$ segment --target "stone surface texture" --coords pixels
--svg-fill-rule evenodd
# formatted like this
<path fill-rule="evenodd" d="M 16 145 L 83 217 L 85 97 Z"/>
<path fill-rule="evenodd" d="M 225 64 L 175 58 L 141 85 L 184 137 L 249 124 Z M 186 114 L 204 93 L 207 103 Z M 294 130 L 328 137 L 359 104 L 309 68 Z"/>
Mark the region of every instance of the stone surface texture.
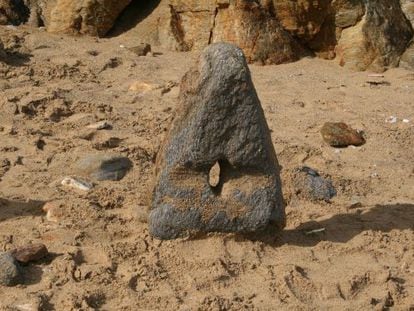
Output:
<path fill-rule="evenodd" d="M 192 231 L 201 232 L 217 231 L 228 232 L 249 232 L 263 229 L 272 222 L 279 227 L 284 227 L 284 207 L 279 176 L 279 168 L 262 108 L 251 79 L 249 70 L 242 50 L 230 44 L 219 43 L 210 46 L 204 50 L 197 64 L 184 77 L 181 84 L 179 108 L 163 147 L 157 159 L 156 180 L 153 196 L 152 208 L 149 218 L 150 234 L 161 239 L 169 239 L 178 237 Z M 221 167 L 218 186 L 210 186 L 209 181 L 209 170 L 217 163 Z"/>
<path fill-rule="evenodd" d="M 333 185 L 331 180 L 324 178 L 316 171 L 311 168 L 307 167 L 297 168 L 294 173 L 292 178 L 295 189 L 295 193 L 298 197 L 309 200 L 318 201 L 323 200 L 328 201 L 336 195 L 336 191 Z"/>
<path fill-rule="evenodd" d="M 21 272 L 18 264 L 14 258 L 10 253 L 0 253 L 0 285 L 7 286 L 13 286 L 17 284 L 18 284 L 21 279 Z"/>

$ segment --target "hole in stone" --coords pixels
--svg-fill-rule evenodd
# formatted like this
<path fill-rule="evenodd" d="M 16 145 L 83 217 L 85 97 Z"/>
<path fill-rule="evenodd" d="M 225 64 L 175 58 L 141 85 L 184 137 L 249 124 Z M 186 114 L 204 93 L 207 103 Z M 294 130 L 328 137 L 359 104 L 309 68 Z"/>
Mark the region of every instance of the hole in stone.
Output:
<path fill-rule="evenodd" d="M 37 23 L 38 21 L 38 27 L 45 27 L 45 25 L 44 20 L 40 17 L 39 16 Z"/>
<path fill-rule="evenodd" d="M 219 186 L 220 182 L 220 176 L 221 170 L 219 162 L 217 161 L 211 168 L 209 172 L 209 179 L 208 177 L 209 185 L 214 189 L 212 190 L 217 190 Z"/>
<path fill-rule="evenodd" d="M 132 29 L 136 26 L 155 10 L 159 4 L 161 0 L 157 0 L 143 1 L 133 0 L 121 13 L 117 19 L 112 29 L 108 32 L 107 37 L 115 37 L 120 35 Z"/>

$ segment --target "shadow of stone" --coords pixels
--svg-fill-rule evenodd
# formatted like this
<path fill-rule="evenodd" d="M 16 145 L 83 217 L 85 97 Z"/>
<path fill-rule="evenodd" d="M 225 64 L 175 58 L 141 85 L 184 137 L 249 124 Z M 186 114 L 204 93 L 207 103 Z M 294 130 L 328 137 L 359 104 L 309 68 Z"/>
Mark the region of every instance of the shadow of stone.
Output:
<path fill-rule="evenodd" d="M 22 266 L 23 282 L 24 285 L 34 285 L 40 283 L 42 279 L 43 274 L 43 270 L 40 266 L 31 264 L 30 264 L 26 266 Z"/>
<path fill-rule="evenodd" d="M 361 233 L 369 230 L 385 232 L 389 232 L 392 230 L 414 230 L 414 204 L 401 203 L 393 205 L 377 205 L 366 211 L 359 212 L 357 211 L 347 214 L 339 214 L 325 220 L 319 221 L 309 221 L 292 230 L 277 231 L 275 228 L 268 228 L 264 231 L 256 234 L 239 236 L 238 239 L 246 239 L 256 241 L 261 241 L 268 245 L 276 247 L 286 244 L 309 247 L 314 246 L 323 241 L 328 241 L 338 243 L 345 243 Z M 325 229 L 322 232 L 313 234 L 307 234 L 311 230 Z"/>
<path fill-rule="evenodd" d="M 4 54 L 0 54 L 0 62 L 3 62 L 10 66 L 16 67 L 20 67 L 25 65 L 30 62 L 30 60 L 32 56 L 31 54 L 27 54 L 16 52 L 8 52 L 3 55 Z"/>
<path fill-rule="evenodd" d="M 116 37 L 129 30 L 136 26 L 153 12 L 159 4 L 161 0 L 140 1 L 136 0 L 130 3 L 123 11 L 119 16 L 112 29 L 108 32 L 107 37 Z"/>
<path fill-rule="evenodd" d="M 16 217 L 25 216 L 39 216 L 43 215 L 42 206 L 47 202 L 43 201 L 34 200 L 22 201 L 13 201 L 6 199 L 0 198 L 0 221 L 3 221 L 7 219 Z"/>

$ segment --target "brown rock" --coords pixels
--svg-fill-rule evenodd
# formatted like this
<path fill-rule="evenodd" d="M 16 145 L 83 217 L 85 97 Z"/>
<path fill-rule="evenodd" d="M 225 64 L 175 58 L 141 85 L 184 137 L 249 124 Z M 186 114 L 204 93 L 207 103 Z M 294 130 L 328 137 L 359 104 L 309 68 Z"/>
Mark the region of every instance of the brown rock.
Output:
<path fill-rule="evenodd" d="M 18 261 L 22 263 L 27 263 L 33 261 L 37 261 L 47 256 L 49 253 L 46 246 L 44 244 L 38 243 L 40 244 L 33 244 L 21 247 L 15 249 L 10 252 L 13 257 Z"/>
<path fill-rule="evenodd" d="M 365 140 L 361 133 L 353 129 L 345 123 L 333 123 L 327 122 L 329 123 L 325 123 L 321 130 L 321 133 L 324 140 L 326 142 L 333 147 L 346 147 L 350 145 L 359 146 L 364 144 Z"/>
<path fill-rule="evenodd" d="M 94 1 L 90 0 L 83 1 L 63 0 L 57 0 L 56 5 L 51 9 L 50 18 L 50 22 L 48 26 L 48 31 L 53 32 L 58 32 L 74 34 L 83 34 L 103 36 L 112 28 L 117 17 L 122 11 L 132 0 L 98 0 Z"/>

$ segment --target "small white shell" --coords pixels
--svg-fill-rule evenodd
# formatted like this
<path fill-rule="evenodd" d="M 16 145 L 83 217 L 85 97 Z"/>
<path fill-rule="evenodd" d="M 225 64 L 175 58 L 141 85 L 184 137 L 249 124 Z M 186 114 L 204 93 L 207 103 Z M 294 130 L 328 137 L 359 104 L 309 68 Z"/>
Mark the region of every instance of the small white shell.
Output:
<path fill-rule="evenodd" d="M 90 183 L 76 178 L 70 177 L 66 177 L 62 180 L 61 184 L 64 186 L 66 186 L 84 191 L 88 191 L 92 189 L 93 188 L 93 184 Z"/>
<path fill-rule="evenodd" d="M 111 124 L 109 122 L 105 121 L 101 121 L 96 123 L 88 125 L 87 128 L 92 129 L 100 130 L 107 129 L 111 128 Z"/>

